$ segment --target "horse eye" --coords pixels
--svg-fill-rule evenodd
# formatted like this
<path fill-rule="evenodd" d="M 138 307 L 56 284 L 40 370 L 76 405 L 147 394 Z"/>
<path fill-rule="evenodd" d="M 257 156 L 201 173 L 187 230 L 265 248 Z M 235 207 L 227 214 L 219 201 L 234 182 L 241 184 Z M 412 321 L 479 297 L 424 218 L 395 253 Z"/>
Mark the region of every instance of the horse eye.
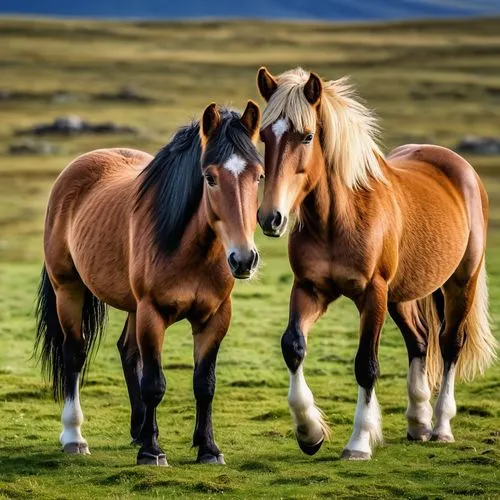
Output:
<path fill-rule="evenodd" d="M 313 135 L 312 133 L 308 133 L 303 139 L 303 144 L 310 144 L 313 139 Z"/>
<path fill-rule="evenodd" d="M 216 181 L 214 177 L 210 174 L 206 174 L 205 177 L 206 180 L 209 186 L 213 186 L 212 187 L 216 185 Z"/>

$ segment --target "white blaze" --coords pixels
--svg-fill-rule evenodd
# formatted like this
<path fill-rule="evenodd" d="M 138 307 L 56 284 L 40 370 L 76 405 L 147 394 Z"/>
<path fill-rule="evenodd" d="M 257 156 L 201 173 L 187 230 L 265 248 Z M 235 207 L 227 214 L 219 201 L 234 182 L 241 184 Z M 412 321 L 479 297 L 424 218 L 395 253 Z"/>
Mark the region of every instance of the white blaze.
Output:
<path fill-rule="evenodd" d="M 233 154 L 224 165 L 224 168 L 232 173 L 237 177 L 240 174 L 245 170 L 246 164 L 246 163 L 242 158 L 235 154 Z"/>
<path fill-rule="evenodd" d="M 275 135 L 277 144 L 278 144 L 282 136 L 289 128 L 289 122 L 287 118 L 282 118 L 273 123 L 272 128 L 271 126 L 272 131 Z"/>

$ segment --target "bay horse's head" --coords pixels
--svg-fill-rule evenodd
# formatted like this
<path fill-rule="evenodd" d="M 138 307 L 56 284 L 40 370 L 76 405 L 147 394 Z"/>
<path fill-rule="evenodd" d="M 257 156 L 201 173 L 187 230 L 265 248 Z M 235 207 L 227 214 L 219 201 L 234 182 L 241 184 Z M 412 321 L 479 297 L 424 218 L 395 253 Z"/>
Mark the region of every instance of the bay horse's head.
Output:
<path fill-rule="evenodd" d="M 234 111 L 224 108 L 218 108 L 214 102 L 204 110 L 200 126 L 200 134 L 202 146 L 202 171 L 205 181 L 205 192 L 206 208 L 210 225 L 224 244 L 230 269 L 235 278 L 250 278 L 257 266 L 259 257 L 254 241 L 258 203 L 258 184 L 264 176 L 264 170 L 258 153 L 255 147 L 260 127 L 260 108 L 252 101 L 248 101 L 247 107 L 241 116 Z"/>

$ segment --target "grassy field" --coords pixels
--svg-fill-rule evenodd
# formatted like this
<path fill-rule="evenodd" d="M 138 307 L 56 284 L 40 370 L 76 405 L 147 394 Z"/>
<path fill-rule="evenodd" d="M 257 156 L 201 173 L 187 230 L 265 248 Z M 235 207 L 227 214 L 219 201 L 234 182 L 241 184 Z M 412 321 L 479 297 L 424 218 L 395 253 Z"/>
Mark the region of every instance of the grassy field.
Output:
<path fill-rule="evenodd" d="M 122 313 L 112 312 L 107 335 L 94 363 L 81 400 L 86 419 L 83 430 L 93 454 L 89 457 L 68 457 L 59 452 L 60 406 L 53 403 L 30 356 L 34 337 L 33 302 L 42 261 L 41 242 L 44 208 L 52 181 L 73 156 L 90 149 L 107 146 L 132 146 L 153 152 L 166 142 L 174 129 L 199 114 L 211 100 L 242 108 L 248 98 L 258 99 L 255 83 L 256 68 L 265 64 L 275 73 L 299 64 L 331 79 L 351 73 L 361 93 L 382 119 L 385 149 L 406 142 L 432 142 L 452 147 L 463 135 L 499 135 L 500 125 L 500 19 L 359 25 L 268 23 L 110 23 L 0 19 L 0 90 L 21 92 L 0 104 L 0 498 L 49 498 L 212 497 L 223 494 L 230 498 L 385 498 L 500 497 L 500 364 L 491 368 L 485 377 L 457 388 L 458 415 L 454 421 L 455 444 L 413 444 L 406 441 L 406 355 L 401 335 L 388 319 L 381 339 L 381 377 L 376 390 L 383 410 L 385 443 L 370 463 L 342 462 L 338 457 L 350 434 L 356 396 L 353 361 L 357 345 L 357 315 L 351 302 L 340 300 L 311 332 L 306 370 L 310 386 L 333 426 L 333 438 L 312 458 L 301 454 L 295 442 L 286 402 L 288 381 L 278 342 L 286 323 L 291 278 L 284 240 L 272 241 L 256 237 L 264 259 L 259 279 L 235 286 L 233 322 L 220 351 L 214 417 L 215 434 L 228 463 L 227 467 L 196 466 L 190 443 L 194 422 L 191 341 L 186 322 L 177 324 L 166 333 L 164 364 L 168 388 L 159 412 L 160 438 L 172 467 L 164 469 L 134 467 L 136 450 L 128 445 L 128 400 L 115 345 L 125 318 Z M 139 135 L 98 136 L 47 138 L 61 149 L 58 154 L 43 157 L 9 155 L 6 148 L 16 140 L 14 131 L 74 113 L 92 121 L 113 121 L 138 127 Z M 498 337 L 500 289 L 500 157 L 469 157 L 486 183 L 492 205 L 488 257 L 493 322 Z M 98 93 L 115 92 L 127 84 L 153 100 L 144 104 L 94 99 Z M 57 90 L 71 93 L 70 99 L 50 99 Z"/>

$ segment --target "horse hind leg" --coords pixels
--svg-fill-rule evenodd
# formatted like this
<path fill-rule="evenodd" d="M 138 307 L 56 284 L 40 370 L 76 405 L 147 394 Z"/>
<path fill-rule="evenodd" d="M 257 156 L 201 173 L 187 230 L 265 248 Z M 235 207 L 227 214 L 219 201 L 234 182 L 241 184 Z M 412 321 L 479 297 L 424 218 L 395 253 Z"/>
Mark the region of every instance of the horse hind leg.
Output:
<path fill-rule="evenodd" d="M 414 301 L 402 303 L 389 303 L 389 312 L 391 316 L 403 335 L 407 349 L 409 366 L 407 381 L 408 401 L 406 416 L 408 423 L 407 434 L 408 440 L 421 441 L 426 441 L 430 439 L 432 431 L 432 422 L 433 410 L 430 402 L 431 394 L 427 378 L 426 363 L 428 340 L 428 333 L 427 326 L 420 318 L 417 303 Z"/>
<path fill-rule="evenodd" d="M 85 287 L 80 280 L 76 279 L 59 285 L 55 287 L 57 310 L 59 321 L 64 334 L 63 349 L 63 374 L 64 406 L 61 418 L 63 428 L 59 438 L 63 447 L 63 451 L 70 454 L 90 454 L 87 442 L 80 433 L 84 418 L 80 403 L 79 392 L 79 383 L 80 375 L 86 360 L 86 344 L 82 331 L 82 321 L 85 296 Z"/>
<path fill-rule="evenodd" d="M 451 420 L 456 416 L 456 406 L 454 390 L 457 363 L 466 339 L 466 322 L 474 299 L 475 279 L 471 279 L 465 283 L 453 276 L 443 287 L 445 302 L 445 321 L 440 335 L 439 342 L 443 363 L 443 370 L 440 390 L 435 407 L 436 420 L 432 435 L 432 440 L 447 442 L 453 442 L 454 438 L 451 427 Z"/>
<path fill-rule="evenodd" d="M 450 423 L 456 412 L 456 405 L 454 395 L 454 384 L 456 375 L 465 380 L 471 380 L 478 372 L 482 373 L 495 358 L 495 341 L 489 324 L 487 283 L 484 256 L 484 248 L 475 248 L 471 243 L 478 240 L 472 238 L 461 264 L 443 287 L 445 303 L 445 323 L 439 339 L 439 345 L 442 357 L 443 367 L 441 386 L 435 409 L 436 421 L 433 433 L 433 439 L 439 441 L 454 441 Z"/>
<path fill-rule="evenodd" d="M 117 347 L 119 351 L 121 359 L 123 371 L 127 387 L 131 408 L 131 418 L 130 429 L 132 440 L 132 444 L 142 444 L 140 436 L 145 414 L 145 406 L 141 399 L 140 384 L 140 379 L 142 371 L 140 364 L 140 358 L 136 336 L 136 314 L 131 312 L 128 316 L 121 335 L 117 343 Z M 154 425 L 156 427 L 155 432 L 157 433 L 157 425 L 155 420 Z"/>

